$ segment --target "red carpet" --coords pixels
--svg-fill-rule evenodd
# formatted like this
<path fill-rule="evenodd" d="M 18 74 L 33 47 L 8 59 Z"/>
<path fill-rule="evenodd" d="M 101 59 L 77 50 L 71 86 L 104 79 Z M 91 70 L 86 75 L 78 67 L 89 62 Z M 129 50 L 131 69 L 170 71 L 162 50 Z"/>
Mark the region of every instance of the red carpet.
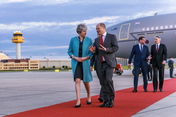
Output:
<path fill-rule="evenodd" d="M 36 109 L 23 112 L 11 115 L 5 116 L 6 117 L 107 117 L 107 113 L 109 117 L 129 117 L 133 115 L 143 109 L 160 100 L 176 91 L 176 78 L 173 79 L 165 80 L 164 85 L 164 92 L 159 92 L 153 93 L 153 88 L 152 84 L 148 84 L 148 91 L 150 92 L 143 92 L 143 90 L 142 86 L 139 87 L 137 93 L 133 93 L 131 92 L 133 88 L 123 89 L 125 90 L 116 91 L 115 105 L 111 108 L 100 108 L 99 105 L 102 104 L 98 102 L 98 96 L 92 96 L 92 104 L 90 105 L 86 105 L 86 98 L 85 98 L 81 100 L 82 104 L 83 105 L 79 108 L 74 108 L 73 106 L 75 105 L 76 101 L 72 101 L 58 104 L 46 107 Z"/>

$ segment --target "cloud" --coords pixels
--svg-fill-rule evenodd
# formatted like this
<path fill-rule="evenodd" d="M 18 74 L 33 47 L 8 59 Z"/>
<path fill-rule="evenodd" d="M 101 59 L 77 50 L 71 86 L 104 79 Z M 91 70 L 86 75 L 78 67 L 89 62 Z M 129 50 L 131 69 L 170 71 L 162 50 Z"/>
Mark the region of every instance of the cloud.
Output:
<path fill-rule="evenodd" d="M 156 13 L 162 12 L 160 11 L 162 10 L 157 10 L 155 11 L 151 11 L 138 13 L 131 17 L 135 18 L 134 19 L 142 17 L 151 16 L 152 16 Z"/>
<path fill-rule="evenodd" d="M 97 17 L 90 19 L 83 20 L 81 21 L 65 22 L 24 22 L 20 23 L 6 24 L 0 24 L 0 30 L 22 30 L 32 28 L 43 29 L 48 28 L 52 26 L 58 27 L 59 25 L 59 27 L 62 26 L 74 26 L 80 23 L 84 23 L 88 25 L 96 24 L 100 22 L 112 22 L 110 23 L 114 22 L 113 23 L 117 21 L 119 18 L 119 16 L 104 16 L 102 17 Z"/>
<path fill-rule="evenodd" d="M 7 43 L 12 43 L 12 41 L 10 40 L 2 40 L 1 39 L 0 44 L 4 43 L 2 44 Z"/>
<path fill-rule="evenodd" d="M 39 5 L 52 5 L 59 4 L 68 3 L 74 0 L 35 0 L 34 2 L 36 6 L 36 4 Z"/>
<path fill-rule="evenodd" d="M 33 51 L 37 51 L 46 50 L 59 49 L 68 49 L 68 46 L 50 46 L 44 45 L 40 45 L 40 47 L 38 46 L 22 46 L 22 52 L 28 51 L 26 52 Z"/>
<path fill-rule="evenodd" d="M 39 5 L 52 5 L 66 3 L 73 1 L 71 0 L 1 0 L 0 3 L 1 4 L 15 3 L 26 2 L 30 3 L 28 4 Z"/>
<path fill-rule="evenodd" d="M 0 4 L 13 3 L 26 2 L 31 1 L 32 0 L 1 0 L 0 3 Z"/>

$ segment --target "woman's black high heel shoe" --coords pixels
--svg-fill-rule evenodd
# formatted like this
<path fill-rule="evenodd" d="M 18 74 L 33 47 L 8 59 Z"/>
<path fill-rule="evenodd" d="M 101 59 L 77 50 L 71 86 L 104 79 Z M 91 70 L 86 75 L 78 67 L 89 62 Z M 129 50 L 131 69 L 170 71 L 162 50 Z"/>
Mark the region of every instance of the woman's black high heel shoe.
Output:
<path fill-rule="evenodd" d="M 89 102 L 86 100 L 87 105 L 89 105 L 93 102 Z"/>
<path fill-rule="evenodd" d="M 73 106 L 76 108 L 82 107 L 81 106 L 81 104 L 77 105 Z"/>

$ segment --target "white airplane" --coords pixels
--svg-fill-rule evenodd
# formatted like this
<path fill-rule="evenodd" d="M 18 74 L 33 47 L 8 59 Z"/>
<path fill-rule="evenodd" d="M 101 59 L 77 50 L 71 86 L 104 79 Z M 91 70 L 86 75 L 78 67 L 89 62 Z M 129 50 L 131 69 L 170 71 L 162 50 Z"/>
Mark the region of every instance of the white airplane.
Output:
<path fill-rule="evenodd" d="M 168 58 L 173 57 L 171 58 L 176 58 L 176 34 L 176 13 L 172 13 L 174 14 L 158 15 L 141 18 L 136 19 L 117 24 L 108 28 L 107 27 L 107 32 L 112 33 L 110 34 L 115 34 L 117 38 L 119 46 L 119 50 L 116 52 L 116 56 L 119 57 L 124 58 L 128 58 L 130 54 L 133 45 L 134 45 L 138 43 L 138 39 L 140 36 L 144 36 L 146 39 L 146 44 L 149 48 L 149 51 L 154 42 L 154 38 L 156 35 L 160 37 L 161 37 L 161 43 L 165 44 L 167 48 L 168 54 Z"/>

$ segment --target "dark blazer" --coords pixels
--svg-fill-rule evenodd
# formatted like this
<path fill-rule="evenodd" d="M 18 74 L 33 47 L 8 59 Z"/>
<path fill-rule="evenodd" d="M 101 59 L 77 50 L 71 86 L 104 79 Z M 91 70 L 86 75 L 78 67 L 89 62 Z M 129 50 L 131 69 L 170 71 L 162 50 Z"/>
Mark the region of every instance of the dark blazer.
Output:
<path fill-rule="evenodd" d="M 147 58 L 149 55 L 149 50 L 147 46 L 145 45 L 143 45 L 143 48 L 142 53 L 139 48 L 139 44 L 137 44 L 133 46 L 129 59 L 128 63 L 131 64 L 131 62 L 133 58 L 134 55 L 134 64 L 133 62 L 134 66 L 137 66 L 141 64 L 141 62 L 143 66 L 147 66 Z"/>
<path fill-rule="evenodd" d="M 94 54 L 95 56 L 95 68 L 97 69 L 101 69 L 102 62 L 101 64 L 100 59 L 100 55 L 104 56 L 105 60 L 109 66 L 113 67 L 115 68 L 117 63 L 116 60 L 115 52 L 117 51 L 119 47 L 118 48 L 118 43 L 115 35 L 107 33 L 106 37 L 105 38 L 103 46 L 106 48 L 106 51 L 103 51 L 99 49 L 100 45 L 99 47 L 100 41 L 100 37 L 98 37 L 96 38 L 94 44 L 92 45 L 96 47 L 96 49 Z"/>
<path fill-rule="evenodd" d="M 166 62 L 167 58 L 167 49 L 165 45 L 164 44 L 160 44 L 158 52 L 156 52 L 156 44 L 155 44 L 151 46 L 151 54 L 152 60 L 151 58 L 151 63 L 154 68 L 156 66 L 161 67 L 162 66 L 162 62 L 165 60 Z"/>

